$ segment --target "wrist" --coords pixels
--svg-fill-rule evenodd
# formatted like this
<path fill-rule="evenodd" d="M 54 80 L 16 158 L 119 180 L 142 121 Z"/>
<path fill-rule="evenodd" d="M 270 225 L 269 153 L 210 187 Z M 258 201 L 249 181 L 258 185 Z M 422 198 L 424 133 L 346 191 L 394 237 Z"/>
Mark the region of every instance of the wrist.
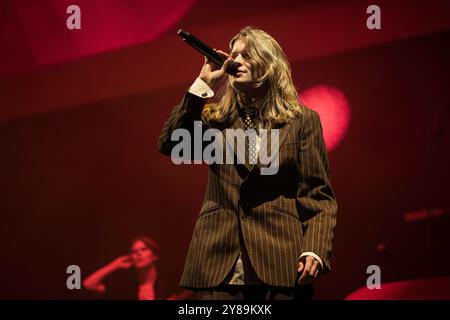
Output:
<path fill-rule="evenodd" d="M 202 76 L 199 76 L 200 79 L 204 82 L 205 82 L 206 85 L 211 88 L 214 86 L 215 82 L 215 81 L 210 78 Z"/>

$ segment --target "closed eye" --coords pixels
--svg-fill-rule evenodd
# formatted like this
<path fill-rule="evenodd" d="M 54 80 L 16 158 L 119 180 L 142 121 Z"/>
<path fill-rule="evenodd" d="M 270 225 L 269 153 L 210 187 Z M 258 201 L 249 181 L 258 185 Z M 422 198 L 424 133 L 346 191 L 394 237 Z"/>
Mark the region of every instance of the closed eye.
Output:
<path fill-rule="evenodd" d="M 242 52 L 244 53 L 241 53 L 242 59 L 243 57 L 246 61 L 247 60 L 251 58 L 248 54 L 247 52 Z M 233 52 L 229 55 L 234 59 L 240 54 L 237 52 Z"/>

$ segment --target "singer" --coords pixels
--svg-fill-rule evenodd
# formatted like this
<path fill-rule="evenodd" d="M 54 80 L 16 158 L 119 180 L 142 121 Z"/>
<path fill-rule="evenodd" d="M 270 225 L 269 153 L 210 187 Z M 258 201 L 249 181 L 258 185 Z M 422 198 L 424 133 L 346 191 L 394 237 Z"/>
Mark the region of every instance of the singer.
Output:
<path fill-rule="evenodd" d="M 194 122 L 201 125 L 203 129 L 214 128 L 223 131 L 227 128 L 249 130 L 263 128 L 279 130 L 279 169 L 275 175 L 260 175 L 259 163 L 210 164 L 208 182 L 203 202 L 194 230 L 181 280 L 180 286 L 197 292 L 202 299 L 311 299 L 313 294 L 313 280 L 329 271 L 337 209 L 334 193 L 330 183 L 328 162 L 319 115 L 302 104 L 292 80 L 290 65 L 282 49 L 275 39 L 264 31 L 251 27 L 246 27 L 230 40 L 230 54 L 217 50 L 226 59 L 221 67 L 206 57 L 199 74 L 178 105 L 174 107 L 162 130 L 158 142 L 159 151 L 169 156 L 175 142 L 171 140 L 172 131 L 183 128 L 193 132 Z M 239 66 L 236 75 L 226 75 L 227 67 L 233 61 Z M 260 146 L 248 150 L 249 159 L 259 152 Z"/>

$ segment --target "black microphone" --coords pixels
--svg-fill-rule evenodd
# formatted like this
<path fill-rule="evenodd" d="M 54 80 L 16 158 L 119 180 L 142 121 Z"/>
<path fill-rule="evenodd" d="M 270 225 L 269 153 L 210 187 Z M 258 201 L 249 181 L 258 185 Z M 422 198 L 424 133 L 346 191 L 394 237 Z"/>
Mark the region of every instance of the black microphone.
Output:
<path fill-rule="evenodd" d="M 181 29 L 176 32 L 185 42 L 201 53 L 207 57 L 219 66 L 222 66 L 227 59 L 221 55 L 207 45 L 196 37 L 190 33 Z M 236 62 L 232 61 L 228 66 L 225 72 L 231 75 L 236 75 L 239 66 Z"/>

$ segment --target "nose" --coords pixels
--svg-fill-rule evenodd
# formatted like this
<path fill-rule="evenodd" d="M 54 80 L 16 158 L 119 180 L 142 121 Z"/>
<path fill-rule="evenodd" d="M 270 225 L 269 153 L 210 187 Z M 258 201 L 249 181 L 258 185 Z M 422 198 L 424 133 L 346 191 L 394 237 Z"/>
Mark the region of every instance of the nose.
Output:
<path fill-rule="evenodd" d="M 244 59 L 243 58 L 241 54 L 239 54 L 235 57 L 237 58 L 234 58 L 234 61 L 240 65 L 244 64 L 242 63 Z"/>

